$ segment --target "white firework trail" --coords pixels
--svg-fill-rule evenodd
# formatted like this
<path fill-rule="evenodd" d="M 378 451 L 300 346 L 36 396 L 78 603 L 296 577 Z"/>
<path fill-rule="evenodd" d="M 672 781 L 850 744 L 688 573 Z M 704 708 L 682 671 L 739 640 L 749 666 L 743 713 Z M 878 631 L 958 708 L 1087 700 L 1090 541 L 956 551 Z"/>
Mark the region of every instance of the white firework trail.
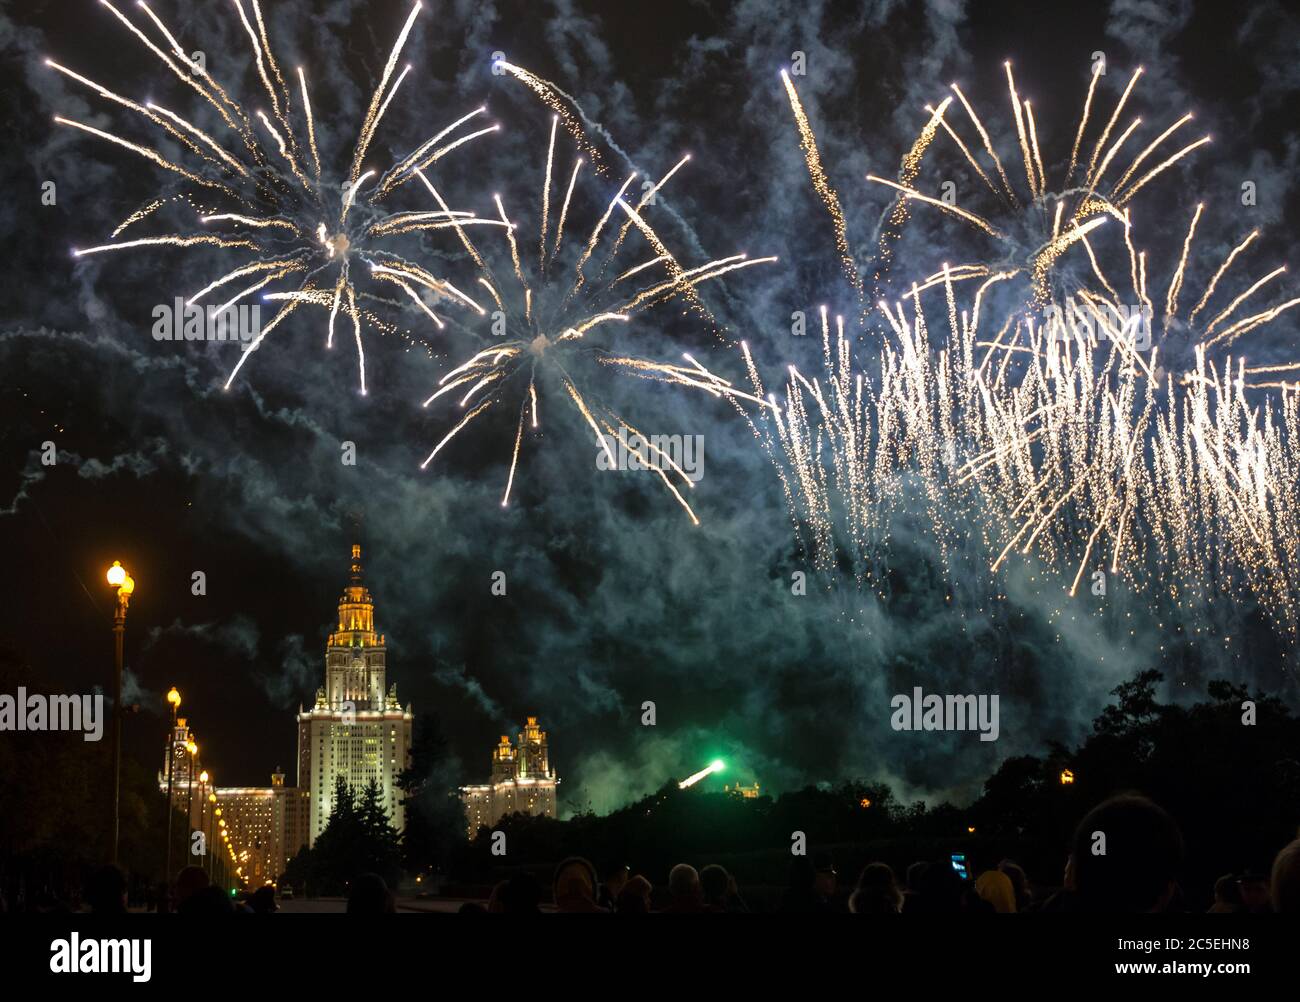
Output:
<path fill-rule="evenodd" d="M 1029 197 L 1017 194 L 983 124 L 954 85 L 987 154 L 987 169 L 946 124 L 1002 213 L 977 216 L 924 196 L 913 185 L 928 138 L 914 146 L 896 183 L 907 201 L 922 201 L 993 238 L 999 250 L 987 260 L 948 266 L 875 305 L 884 333 L 871 340 L 869 325 L 821 314 L 821 371 L 790 369 L 770 396 L 747 348 L 743 348 L 752 394 L 770 399 L 750 420 L 776 465 L 797 532 L 815 564 L 832 575 L 850 566 L 861 584 L 885 592 L 898 528 L 924 526 L 946 562 L 981 550 L 995 592 L 1013 560 L 1035 559 L 1057 574 L 1064 598 L 1074 597 L 1099 572 L 1117 577 L 1158 611 L 1178 609 L 1180 622 L 1196 623 L 1212 612 L 1256 606 L 1294 644 L 1300 618 L 1300 362 L 1247 363 L 1242 341 L 1299 304 L 1294 297 L 1259 303 L 1285 269 L 1261 270 L 1229 299 L 1235 264 L 1257 236 L 1250 233 L 1220 262 L 1193 306 L 1189 274 L 1201 272 L 1196 247 L 1204 206 L 1191 212 L 1177 262 L 1160 277 L 1135 238 L 1133 194 L 1204 140 L 1166 156 L 1157 152 L 1185 117 L 1139 151 L 1114 184 L 1104 183 L 1117 151 L 1135 130 L 1115 130 L 1139 73 L 1133 76 L 1088 156 L 1085 140 L 1095 78 L 1075 138 L 1065 190 L 1053 192 L 1038 145 L 1039 128 L 1006 67 Z M 1024 227 L 1001 222 L 1026 212 L 1039 219 L 1038 236 L 1026 240 Z M 882 242 L 896 239 L 906 212 L 890 216 Z M 1106 224 L 1116 239 L 1095 245 L 1089 235 Z M 1017 279 L 1029 279 L 1027 298 L 1002 288 Z M 825 203 L 825 173 L 817 166 L 812 182 Z M 805 151 L 806 117 L 794 112 Z M 841 227 L 837 226 L 835 251 L 842 257 Z"/>
<path fill-rule="evenodd" d="M 542 182 L 539 243 L 535 261 L 527 259 L 501 196 L 493 196 L 499 220 L 504 226 L 508 255 L 485 252 L 455 218 L 451 224 L 476 272 L 474 285 L 487 294 L 473 305 L 484 315 L 490 306 L 501 329 L 492 342 L 443 374 L 424 406 L 444 398 L 465 411 L 421 464 L 426 468 L 452 439 L 484 414 L 507 410 L 514 422 L 510 463 L 501 503 L 507 507 L 516 484 L 525 437 L 537 437 L 542 426 L 540 405 L 548 391 L 571 405 L 607 454 L 612 440 L 623 439 L 645 469 L 653 471 L 695 524 L 700 520 L 685 496 L 695 485 L 671 456 L 600 399 L 599 381 L 619 373 L 699 390 L 718 398 L 764 405 L 762 401 L 685 355 L 685 364 L 661 362 L 626 353 L 614 346 L 614 331 L 626 327 L 655 306 L 678 301 L 692 314 L 712 322 L 712 316 L 696 291 L 702 283 L 777 259 L 739 254 L 685 268 L 645 217 L 653 198 L 645 196 L 634 206 L 624 197 L 637 175 L 628 176 L 608 201 L 600 200 L 598 214 L 586 241 L 565 243 L 565 227 L 575 219 L 574 193 L 583 160 L 576 159 L 571 173 L 557 167 L 556 127 L 561 117 L 552 120 Z M 551 230 L 551 185 L 568 175 L 562 206 Z M 438 210 L 447 209 L 442 193 L 423 174 L 419 175 Z M 684 162 L 684 158 L 646 193 L 652 196 Z M 578 148 L 589 154 L 593 144 L 583 141 Z"/>
<path fill-rule="evenodd" d="M 303 303 L 323 307 L 329 315 L 323 343 L 332 348 L 339 313 L 352 322 L 360 391 L 367 392 L 363 330 L 407 335 L 384 317 L 387 311 L 362 305 L 402 305 L 359 286 L 361 277 L 398 291 L 441 325 L 433 307 L 444 301 L 464 306 L 443 280 L 395 252 L 393 239 L 402 235 L 472 225 L 501 225 L 468 213 L 389 211 L 384 203 L 395 192 L 457 148 L 498 128 L 491 125 L 465 132 L 486 110 L 481 107 L 460 118 L 383 172 L 365 168 L 377 130 L 411 67 L 396 68 L 423 4 L 414 3 L 389 54 L 344 171 L 333 175 L 321 155 L 306 69 L 297 66 L 288 83 L 270 44 L 260 0 L 230 0 L 251 50 L 265 108 L 248 110 L 202 61 L 195 61 L 146 0 L 137 0 L 144 24 L 133 21 L 111 0 L 99 2 L 174 77 L 201 99 L 200 113 L 215 124 L 206 128 L 157 102 L 137 103 L 51 59 L 49 67 L 146 121 L 160 139 L 169 139 L 185 151 L 184 163 L 171 160 L 157 148 L 59 115 L 57 122 L 130 151 L 166 172 L 179 191 L 169 189 L 115 228 L 110 242 L 75 250 L 77 257 L 146 249 L 204 246 L 231 251 L 230 266 L 186 298 L 187 306 L 207 306 L 211 294 L 241 279 L 258 278 L 222 304 L 227 309 L 260 292 L 265 301 L 281 304 L 271 321 L 260 329 L 225 379 L 227 389 L 269 335 Z M 172 202 L 184 204 L 175 231 L 121 241 L 118 237 Z"/>

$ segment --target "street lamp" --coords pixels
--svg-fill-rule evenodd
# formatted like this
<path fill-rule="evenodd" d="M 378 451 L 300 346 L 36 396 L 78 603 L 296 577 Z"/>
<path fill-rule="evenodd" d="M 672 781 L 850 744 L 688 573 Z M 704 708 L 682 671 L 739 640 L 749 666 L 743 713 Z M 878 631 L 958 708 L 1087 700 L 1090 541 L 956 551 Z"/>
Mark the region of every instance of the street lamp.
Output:
<path fill-rule="evenodd" d="M 207 852 L 207 859 L 209 874 L 211 878 L 213 871 L 214 854 L 209 851 L 209 846 L 205 840 L 205 852 Z M 212 838 L 213 814 L 209 813 L 206 826 L 207 835 L 204 838 Z M 209 793 L 207 798 L 209 805 L 213 805 L 218 801 L 214 791 Z M 214 808 L 209 807 L 210 811 Z"/>
<path fill-rule="evenodd" d="M 204 860 L 202 865 L 206 872 L 207 859 L 206 830 L 206 800 L 205 793 L 210 776 L 207 770 L 202 770 L 199 775 L 200 789 L 200 806 L 199 831 L 204 835 L 203 851 Z"/>
<path fill-rule="evenodd" d="M 172 710 L 172 725 L 169 733 L 168 754 L 168 776 L 167 839 L 165 880 L 169 882 L 171 878 L 172 857 L 173 807 L 174 762 L 176 746 L 177 712 L 181 703 L 180 692 L 173 686 L 167 694 L 166 699 Z"/>
<path fill-rule="evenodd" d="M 114 681 L 113 724 L 114 736 L 113 791 L 112 861 L 116 866 L 119 856 L 120 814 L 121 736 L 122 709 L 121 704 L 124 635 L 126 614 L 130 598 L 134 590 L 134 581 L 118 561 L 114 561 L 106 575 L 108 584 L 117 589 L 117 602 L 114 617 L 115 676 Z"/>
<path fill-rule="evenodd" d="M 198 746 L 193 740 L 188 740 L 185 747 L 190 756 L 190 763 L 188 773 L 187 825 L 187 829 L 193 825 L 193 817 L 192 812 L 194 772 Z M 187 846 L 190 842 L 192 833 L 186 837 Z"/>

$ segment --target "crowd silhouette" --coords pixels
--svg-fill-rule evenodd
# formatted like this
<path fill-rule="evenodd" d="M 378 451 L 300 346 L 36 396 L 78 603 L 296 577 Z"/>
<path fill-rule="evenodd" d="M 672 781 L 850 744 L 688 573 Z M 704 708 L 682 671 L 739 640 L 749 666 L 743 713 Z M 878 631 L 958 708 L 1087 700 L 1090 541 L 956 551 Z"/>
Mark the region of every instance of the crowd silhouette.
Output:
<path fill-rule="evenodd" d="M 870 862 L 849 882 L 838 873 L 832 852 L 822 850 L 791 859 L 787 883 L 772 911 L 791 914 L 842 913 L 863 915 L 946 913 L 998 914 L 1044 912 L 1120 913 L 1188 912 L 1177 876 L 1184 861 L 1184 836 L 1169 813 L 1145 796 L 1121 793 L 1098 804 L 1077 825 L 1059 882 L 1034 883 L 1021 865 L 1006 858 L 977 872 L 949 858 L 914 862 L 900 875 L 885 862 Z M 554 867 L 549 899 L 538 877 L 524 869 L 495 884 L 486 902 L 466 901 L 458 910 L 465 914 L 532 914 L 545 912 L 603 914 L 738 914 L 752 911 L 734 876 L 716 862 L 698 869 L 687 862 L 672 866 L 662 887 L 620 860 L 599 869 L 587 859 L 573 855 Z M 1249 869 L 1216 880 L 1209 913 L 1300 913 L 1300 840 L 1299 836 L 1277 852 L 1269 872 Z M 172 887 L 157 889 L 148 909 L 185 915 L 270 914 L 279 910 L 275 888 L 269 885 L 235 897 L 211 882 L 203 867 L 191 865 L 180 870 Z M 85 907 L 92 913 L 126 914 L 128 880 L 120 868 L 108 864 L 91 873 L 85 885 Z M 348 914 L 381 914 L 397 912 L 397 897 L 380 874 L 362 873 L 349 883 L 346 908 Z M 74 910 L 60 902 L 38 896 L 21 911 L 55 913 Z M 0 898 L 0 911 L 9 910 Z"/>

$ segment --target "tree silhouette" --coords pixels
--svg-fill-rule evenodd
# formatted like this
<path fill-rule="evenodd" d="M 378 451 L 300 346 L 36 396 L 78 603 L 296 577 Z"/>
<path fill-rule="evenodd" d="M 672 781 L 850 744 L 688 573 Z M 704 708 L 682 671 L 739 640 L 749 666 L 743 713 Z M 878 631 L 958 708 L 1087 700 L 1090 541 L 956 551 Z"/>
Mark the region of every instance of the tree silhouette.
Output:
<path fill-rule="evenodd" d="M 401 837 L 393 825 L 377 782 L 371 780 L 357 798 L 345 778 L 336 776 L 330 817 L 311 850 L 304 848 L 287 867 L 284 879 L 293 884 L 302 884 L 309 893 L 328 895 L 346 894 L 351 882 L 361 873 L 378 873 L 390 887 L 395 887 L 401 876 Z"/>

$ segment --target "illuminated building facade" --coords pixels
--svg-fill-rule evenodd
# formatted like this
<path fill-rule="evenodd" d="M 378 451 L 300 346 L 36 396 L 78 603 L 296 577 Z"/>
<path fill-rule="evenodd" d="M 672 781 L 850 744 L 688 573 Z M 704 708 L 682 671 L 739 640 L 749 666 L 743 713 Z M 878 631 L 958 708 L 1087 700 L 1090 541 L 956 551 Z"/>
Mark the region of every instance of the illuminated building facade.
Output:
<path fill-rule="evenodd" d="M 465 808 L 468 833 L 471 840 L 482 826 L 490 827 L 503 817 L 513 813 L 556 817 L 557 800 L 556 789 L 559 781 L 549 763 L 547 734 L 539 728 L 536 717 L 528 717 L 524 730 L 517 735 L 518 743 L 512 746 L 508 735 L 502 735 L 499 745 L 493 750 L 490 779 L 487 784 L 462 787 L 460 791 Z"/>
<path fill-rule="evenodd" d="M 290 860 L 308 840 L 309 807 L 307 791 L 284 786 L 284 772 L 273 773 L 271 787 L 223 787 L 214 785 L 199 756 L 192 758 L 185 745 L 196 738 L 185 717 L 178 719 L 172 731 L 173 774 L 173 802 L 175 809 L 189 813 L 189 832 L 203 832 L 209 851 L 229 860 L 229 870 L 251 888 L 278 880 Z M 158 777 L 160 791 L 165 795 L 168 785 L 166 753 Z M 206 860 L 197 857 L 186 861 L 204 865 Z M 191 766 L 195 776 L 191 787 Z"/>
<path fill-rule="evenodd" d="M 374 602 L 362 581 L 361 548 L 353 545 L 350 582 L 339 602 L 337 630 L 330 634 L 326 649 L 325 686 L 318 690 L 313 710 L 298 713 L 298 787 L 286 787 L 284 774 L 277 769 L 270 787 L 220 787 L 202 781 L 202 755 L 191 756 L 186 746 L 195 737 L 185 718 L 176 720 L 157 780 L 164 795 L 168 788 L 167 759 L 171 755 L 174 808 L 189 812 L 190 831 L 203 831 L 212 850 L 226 854 L 248 887 L 255 887 L 277 879 L 302 846 L 312 844 L 328 820 L 336 776 L 342 775 L 358 796 L 371 779 L 376 780 L 395 828 L 404 829 L 404 814 L 396 781 L 409 759 L 413 717 L 411 708 L 398 705 L 395 686 L 386 689 L 384 636 L 374 631 Z"/>
<path fill-rule="evenodd" d="M 756 799 L 760 797 L 760 786 L 756 781 L 752 785 L 746 786 L 738 783 L 734 785 L 730 785 L 724 786 L 724 793 L 731 794 L 746 799 Z"/>
<path fill-rule="evenodd" d="M 413 718 L 411 706 L 401 707 L 394 686 L 386 686 L 386 638 L 374 630 L 374 601 L 363 581 L 360 545 L 353 545 L 349 583 L 339 601 L 337 627 L 327 640 L 325 685 L 318 690 L 314 707 L 298 714 L 298 786 L 308 794 L 308 844 L 313 844 L 329 820 L 336 777 L 342 776 L 357 797 L 371 780 L 378 784 L 383 804 L 399 833 L 404 827 L 404 810 L 396 779 L 409 763 Z"/>
<path fill-rule="evenodd" d="M 278 880 L 290 860 L 308 840 L 309 803 L 306 791 L 284 786 L 284 773 L 276 771 L 270 788 L 216 787 L 217 807 L 222 813 L 216 819 L 216 840 L 233 848 L 235 864 L 251 888 Z M 229 842 L 221 837 L 221 830 L 226 831 Z"/>

